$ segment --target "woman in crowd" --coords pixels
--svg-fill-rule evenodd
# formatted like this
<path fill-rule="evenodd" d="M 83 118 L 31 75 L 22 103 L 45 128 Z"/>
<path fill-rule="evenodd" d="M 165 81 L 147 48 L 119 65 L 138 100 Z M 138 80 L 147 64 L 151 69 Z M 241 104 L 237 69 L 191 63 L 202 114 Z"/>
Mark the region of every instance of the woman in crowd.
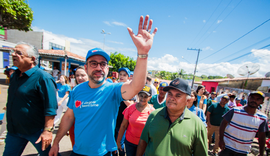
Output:
<path fill-rule="evenodd" d="M 67 105 L 69 93 L 71 90 L 70 86 L 69 85 L 68 78 L 66 76 L 62 75 L 61 75 L 59 80 L 55 82 L 57 82 L 57 94 L 58 92 L 57 100 L 58 104 L 57 115 L 55 116 L 54 125 L 59 121 L 63 112 L 63 110 L 66 110 L 67 109 Z"/>
<path fill-rule="evenodd" d="M 196 91 L 197 95 L 197 104 L 198 102 L 197 107 L 198 107 L 202 109 L 204 113 L 206 112 L 207 104 L 207 100 L 206 96 L 203 95 L 203 94 L 205 91 L 205 87 L 201 85 L 199 86 L 198 87 Z"/>
<path fill-rule="evenodd" d="M 195 114 L 202 120 L 206 127 L 207 127 L 205 114 L 204 114 L 203 110 L 197 107 L 197 94 L 193 89 L 191 92 L 191 97 L 188 101 L 187 108 L 192 112 Z"/>
<path fill-rule="evenodd" d="M 141 90 L 138 94 L 139 102 L 128 107 L 123 112 L 124 116 L 119 132 L 117 140 L 117 145 L 119 150 L 123 152 L 123 149 L 120 143 L 120 142 L 125 131 L 126 129 L 126 137 L 125 141 L 126 153 L 127 156 L 134 156 L 136 155 L 137 147 L 138 146 L 141 134 L 147 120 L 147 119 L 151 112 L 155 110 L 148 102 L 151 98 L 151 89 L 149 85 L 145 85 L 145 86 L 142 91 Z"/>
<path fill-rule="evenodd" d="M 134 97 L 133 99 L 121 102 L 120 105 L 117 118 L 115 132 L 115 140 L 117 140 L 118 135 L 120 127 L 124 117 L 122 113 L 129 105 L 134 104 L 134 100 L 135 102 L 136 100 Z M 124 67 L 125 68 L 121 68 L 118 70 L 119 74 L 119 82 L 122 83 L 120 82 L 124 83 L 128 81 L 130 76 L 130 70 L 128 68 Z M 124 133 L 120 142 L 122 149 L 124 148 L 125 133 Z M 119 156 L 125 156 L 125 151 L 123 150 L 119 152 Z M 117 156 L 118 154 L 118 153 L 115 153 L 112 155 Z"/>
<path fill-rule="evenodd" d="M 75 80 L 77 85 L 82 83 L 88 81 L 88 76 L 83 66 L 80 66 L 76 68 L 75 75 Z M 69 131 L 70 139 L 72 144 L 72 148 L 73 147 L 75 143 L 74 136 L 75 138 L 74 133 L 74 126 L 75 122 L 74 122 Z"/>

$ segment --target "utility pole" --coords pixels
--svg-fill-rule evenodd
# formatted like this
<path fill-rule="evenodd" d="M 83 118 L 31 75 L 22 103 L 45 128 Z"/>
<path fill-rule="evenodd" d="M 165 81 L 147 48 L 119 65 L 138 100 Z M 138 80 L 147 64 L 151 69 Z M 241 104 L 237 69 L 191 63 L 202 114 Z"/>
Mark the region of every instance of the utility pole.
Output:
<path fill-rule="evenodd" d="M 193 78 L 191 88 L 193 88 L 194 81 L 196 72 L 197 64 L 198 64 L 198 60 L 200 52 L 201 51 L 203 51 L 201 49 L 197 49 L 187 48 L 187 50 L 194 50 L 198 51 L 197 58 L 195 66 Z"/>

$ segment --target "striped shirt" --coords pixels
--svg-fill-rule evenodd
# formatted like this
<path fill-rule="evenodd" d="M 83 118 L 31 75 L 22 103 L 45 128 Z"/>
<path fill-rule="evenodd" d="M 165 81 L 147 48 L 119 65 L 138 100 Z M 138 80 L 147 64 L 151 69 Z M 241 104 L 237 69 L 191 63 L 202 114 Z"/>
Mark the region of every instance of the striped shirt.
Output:
<path fill-rule="evenodd" d="M 238 153 L 248 154 L 250 150 L 251 146 L 251 144 L 256 134 L 256 132 L 264 132 L 268 131 L 267 119 L 266 115 L 259 111 L 258 111 L 253 115 L 249 115 L 244 109 L 244 107 L 234 107 L 228 112 L 223 116 L 225 120 L 229 122 L 229 123 L 225 129 L 224 136 L 225 147 Z"/>

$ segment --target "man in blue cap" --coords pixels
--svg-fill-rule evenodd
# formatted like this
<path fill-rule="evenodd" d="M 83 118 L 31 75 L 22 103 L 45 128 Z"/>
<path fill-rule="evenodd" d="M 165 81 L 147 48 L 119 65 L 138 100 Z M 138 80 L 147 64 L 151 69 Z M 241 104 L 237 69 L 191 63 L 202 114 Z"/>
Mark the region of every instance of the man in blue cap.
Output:
<path fill-rule="evenodd" d="M 141 136 L 136 155 L 138 156 L 147 155 L 157 155 L 168 156 L 172 155 L 183 156 L 207 156 L 208 154 L 206 129 L 204 123 L 193 113 L 186 108 L 187 103 L 190 98 L 191 93 L 191 89 L 187 81 L 179 78 L 176 78 L 171 82 L 169 86 L 165 87 L 163 90 L 167 92 L 166 107 L 156 110 L 149 115 Z"/>
<path fill-rule="evenodd" d="M 101 156 L 106 155 L 111 155 L 112 152 L 117 150 L 117 146 L 114 137 L 114 132 L 118 108 L 121 101 L 133 98 L 139 91 L 141 91 L 145 84 L 145 79 L 141 77 L 146 77 L 148 53 L 152 46 L 154 36 L 157 31 L 156 27 L 151 35 L 152 23 L 154 21 L 150 20 L 148 25 L 149 16 L 144 17 L 141 15 L 139 25 L 138 33 L 136 36 L 132 31 L 132 29 L 128 28 L 129 33 L 136 47 L 137 47 L 138 55 L 133 81 L 129 81 L 124 83 L 109 83 L 104 81 L 108 74 L 109 69 L 108 64 L 110 58 L 108 54 L 102 50 L 98 48 L 93 49 L 87 52 L 85 68 L 89 78 L 89 81 L 83 83 L 77 86 L 71 91 L 68 104 L 69 109 L 66 112 L 62 119 L 60 126 L 49 155 L 52 156 L 56 156 L 59 149 L 59 142 L 69 129 L 74 121 L 75 119 L 75 144 L 73 148 L 72 156 L 79 155 L 94 155 Z"/>

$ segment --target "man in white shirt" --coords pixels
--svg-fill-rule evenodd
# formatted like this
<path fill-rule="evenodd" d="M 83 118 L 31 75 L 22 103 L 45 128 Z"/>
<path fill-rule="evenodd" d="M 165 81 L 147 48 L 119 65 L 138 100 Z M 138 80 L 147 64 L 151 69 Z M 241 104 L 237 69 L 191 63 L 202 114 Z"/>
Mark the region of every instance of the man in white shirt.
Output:
<path fill-rule="evenodd" d="M 59 70 L 55 67 L 57 66 L 52 67 L 54 68 L 52 71 L 52 75 L 55 80 L 56 82 L 58 78 L 58 76 Z"/>

